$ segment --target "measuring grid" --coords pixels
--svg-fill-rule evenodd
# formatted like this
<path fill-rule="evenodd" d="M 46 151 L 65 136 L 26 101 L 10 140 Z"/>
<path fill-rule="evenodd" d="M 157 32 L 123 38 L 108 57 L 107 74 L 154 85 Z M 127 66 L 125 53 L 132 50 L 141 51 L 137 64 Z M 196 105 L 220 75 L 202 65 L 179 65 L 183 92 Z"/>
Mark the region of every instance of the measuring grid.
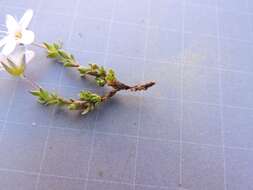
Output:
<path fill-rule="evenodd" d="M 53 188 L 70 189 L 134 189 L 138 190 L 151 189 L 175 189 L 179 190 L 204 189 L 251 189 L 253 156 L 250 124 L 252 123 L 252 107 L 250 81 L 253 77 L 252 72 L 252 66 L 242 62 L 243 67 L 238 69 L 235 65 L 220 65 L 222 43 L 229 41 L 252 48 L 251 31 L 246 32 L 251 27 L 252 14 L 249 8 L 252 3 L 246 0 L 241 2 L 241 10 L 236 9 L 237 3 L 221 0 L 217 3 L 210 1 L 187 0 L 183 1 L 169 0 L 142 0 L 140 4 L 145 5 L 147 15 L 152 14 L 156 3 L 165 6 L 167 2 L 178 4 L 182 13 L 181 24 L 182 28 L 167 28 L 161 22 L 156 26 L 151 24 L 154 20 L 145 17 L 145 21 L 128 22 L 133 18 L 118 17 L 120 5 L 125 5 L 123 0 L 112 0 L 107 3 L 112 3 L 111 17 L 96 17 L 88 11 L 91 15 L 85 16 L 85 12 L 79 11 L 82 1 L 72 1 L 76 11 L 64 13 L 64 4 L 61 0 L 62 12 L 55 12 L 54 8 L 48 11 L 41 10 L 42 5 L 47 1 L 42 0 L 33 4 L 36 13 L 40 14 L 57 15 L 72 17 L 71 26 L 68 30 L 67 48 L 85 54 L 88 58 L 100 53 L 104 58 L 104 65 L 108 65 L 111 57 L 119 59 L 127 59 L 137 64 L 142 60 L 145 68 L 130 69 L 134 75 L 141 71 L 142 79 L 148 80 L 154 77 L 158 82 L 157 86 L 149 92 L 137 96 L 125 94 L 115 98 L 120 104 L 112 102 L 112 108 L 108 105 L 89 117 L 96 118 L 95 124 L 87 117 L 75 123 L 73 119 L 65 123 L 55 122 L 56 117 L 62 118 L 67 115 L 58 116 L 56 109 L 52 110 L 51 118 L 47 117 L 48 110 L 36 105 L 33 98 L 22 97 L 17 101 L 21 84 L 15 80 L 8 100 L 10 106 L 0 109 L 0 115 L 6 115 L 0 119 L 1 130 L 0 149 L 0 184 L 8 189 L 19 189 L 15 181 L 19 182 L 23 188 L 40 190 Z M 203 37 L 217 39 L 217 65 L 211 66 L 204 66 L 205 60 L 192 66 L 185 62 L 185 34 L 199 33 Z M 71 43 L 76 37 L 75 25 L 79 20 L 93 22 L 108 23 L 107 34 L 98 34 L 95 39 L 105 39 L 104 51 L 86 48 L 82 49 L 75 49 Z M 190 31 L 191 27 L 189 21 L 190 15 L 186 15 L 190 9 L 197 10 L 203 9 L 214 13 L 216 35 L 210 34 L 202 28 L 200 18 L 199 28 Z M 76 150 L 87 149 L 88 157 L 85 176 L 74 162 L 83 160 L 77 157 L 69 158 L 67 152 L 75 153 L 68 144 L 78 145 L 88 134 L 91 138 L 86 145 L 81 144 Z M 245 17 L 249 26 L 242 25 L 243 30 L 241 35 L 235 28 L 231 33 L 224 32 L 224 28 L 219 27 L 223 18 L 228 15 L 235 18 Z M 67 169 L 72 161 L 75 171 L 62 171 L 56 167 L 54 172 L 44 170 L 47 165 L 57 160 L 44 159 L 57 148 L 63 148 L 63 158 L 50 158 L 57 159 L 64 169 L 64 160 Z M 79 86 L 71 85 L 64 80 L 63 68 L 59 68 L 59 81 L 41 81 L 41 84 L 50 85 L 60 91 L 64 90 L 71 94 L 78 91 Z M 137 39 L 138 43 L 124 49 L 118 41 L 123 40 L 128 36 L 115 36 L 117 27 L 123 27 L 129 32 L 129 37 L 141 31 L 145 31 L 145 35 Z M 175 61 L 170 59 L 172 52 L 164 53 L 162 49 L 172 50 L 174 44 L 167 47 L 162 41 L 167 42 L 170 34 L 176 37 L 179 33 L 181 46 Z M 33 1 L 29 0 L 18 6 L 11 1 L 1 3 L 3 9 L 23 11 Z M 15 109 L 28 111 L 29 105 L 35 113 L 24 117 L 20 115 L 15 116 Z M 21 153 L 32 155 L 41 155 L 40 160 L 35 157 L 29 160 L 35 163 L 26 163 Z M 13 81 L 8 77 L 0 75 L 2 83 Z M 128 65 L 123 65 L 120 71 L 127 76 Z M 89 127 L 82 128 L 81 123 L 88 120 Z M 128 104 L 135 108 L 128 111 L 123 108 Z M 130 124 L 124 123 L 126 115 L 130 116 Z M 56 148 L 48 146 L 48 141 L 56 143 Z M 143 47 L 143 51 L 136 53 L 136 46 Z M 40 137 L 39 141 L 28 136 L 30 134 Z M 215 128 L 216 124 L 213 120 L 218 120 L 220 131 Z M 112 118 L 115 113 L 112 109 L 118 109 L 117 118 Z M 163 126 L 168 123 L 172 125 L 173 129 L 169 129 Z M 126 129 L 122 128 L 132 124 L 134 128 Z M 13 153 L 9 153 L 6 147 L 13 148 Z M 153 45 L 157 45 L 161 53 L 157 55 L 157 49 Z M 167 75 L 164 75 L 163 68 L 168 68 Z M 25 143 L 23 148 L 14 143 Z M 100 116 L 104 111 L 108 111 L 108 115 Z M 188 80 L 197 87 L 189 86 Z M 213 110 L 218 110 L 219 115 L 214 114 Z M 176 88 L 173 82 L 181 84 Z M 170 117 L 173 111 L 179 113 Z M 134 6 L 134 2 L 129 2 L 129 6 Z M 135 114 L 131 115 L 130 111 L 136 110 Z M 237 132 L 231 127 L 239 127 Z M 12 157 L 20 153 L 20 158 Z M 71 137 L 62 140 L 62 132 L 64 137 Z M 121 152 L 118 148 L 123 148 L 125 152 Z M 21 108 L 25 102 L 28 106 Z M 120 151 L 120 155 L 112 151 Z M 103 169 L 92 167 L 97 165 Z M 5 94 L 0 94 L 5 100 Z M 157 107 L 152 107 L 152 101 Z M 155 109 L 155 115 L 150 108 Z M 199 123 L 208 126 L 198 126 Z M 118 160 L 120 167 L 116 168 Z M 173 166 L 179 169 L 175 172 Z M 156 32 L 161 35 L 155 37 Z M 203 82 L 197 84 L 198 79 Z M 186 91 L 189 87 L 193 91 Z M 164 85 L 167 79 L 168 86 Z M 41 149 L 33 151 L 36 147 Z M 101 116 L 103 122 L 99 121 Z M 24 137 L 29 137 L 27 141 Z"/>

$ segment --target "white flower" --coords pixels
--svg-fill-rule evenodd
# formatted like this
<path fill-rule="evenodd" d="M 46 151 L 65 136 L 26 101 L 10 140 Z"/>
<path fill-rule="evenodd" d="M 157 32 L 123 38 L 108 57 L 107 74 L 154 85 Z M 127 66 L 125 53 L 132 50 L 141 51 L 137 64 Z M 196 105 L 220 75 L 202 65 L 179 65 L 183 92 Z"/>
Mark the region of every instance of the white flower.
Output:
<path fill-rule="evenodd" d="M 30 50 L 26 50 L 25 46 L 18 46 L 20 47 L 16 48 L 14 52 L 9 56 L 8 57 L 4 56 L 1 57 L 0 60 L 1 65 L 0 70 L 5 70 L 10 74 L 14 76 L 21 76 L 24 72 L 27 63 L 28 63 L 32 60 L 35 54 L 34 52 Z"/>
<path fill-rule="evenodd" d="M 23 16 L 20 20 L 19 23 L 13 16 L 9 15 L 6 15 L 6 26 L 8 31 L 6 33 L 7 35 L 1 40 L 0 41 L 0 47 L 4 46 L 2 50 L 2 54 L 7 56 L 12 53 L 15 49 L 16 45 L 21 44 L 27 45 L 32 43 L 34 40 L 34 32 L 27 30 L 27 28 L 33 16 L 33 10 L 30 9 L 26 11 Z"/>

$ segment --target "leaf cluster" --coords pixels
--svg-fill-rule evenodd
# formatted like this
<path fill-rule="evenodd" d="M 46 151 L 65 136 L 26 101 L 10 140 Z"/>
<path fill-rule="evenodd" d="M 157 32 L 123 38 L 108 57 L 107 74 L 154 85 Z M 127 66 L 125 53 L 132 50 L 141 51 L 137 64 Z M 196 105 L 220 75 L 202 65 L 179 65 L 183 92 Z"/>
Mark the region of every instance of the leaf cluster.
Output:
<path fill-rule="evenodd" d="M 64 106 L 68 108 L 70 110 L 76 110 L 81 111 L 82 114 L 85 114 L 93 110 L 98 105 L 102 102 L 102 97 L 94 93 L 87 91 L 81 91 L 79 94 L 79 99 L 76 100 L 72 99 L 66 99 L 62 98 L 55 93 L 52 93 L 48 91 L 41 88 L 39 90 L 35 90 L 30 92 L 32 95 L 36 96 L 39 103 L 49 106 L 50 105 Z"/>
<path fill-rule="evenodd" d="M 81 77 L 84 77 L 88 75 L 95 77 L 95 81 L 97 85 L 102 87 L 106 85 L 106 84 L 110 84 L 114 83 L 117 79 L 114 71 L 110 69 L 107 72 L 104 67 L 96 64 L 90 64 L 87 66 L 82 66 L 77 63 L 73 55 L 66 52 L 67 51 L 62 50 L 62 46 L 59 44 L 54 43 L 50 44 L 48 43 L 44 43 L 44 47 L 46 48 L 47 52 L 49 58 L 53 58 L 57 59 L 57 61 L 61 62 L 66 67 L 77 67 L 78 70 Z"/>
<path fill-rule="evenodd" d="M 55 59 L 58 62 L 62 63 L 64 67 L 72 67 L 76 68 L 79 73 L 81 77 L 91 76 L 94 77 L 96 84 L 101 87 L 108 85 L 114 89 L 102 96 L 88 91 L 80 91 L 78 99 L 65 99 L 58 96 L 57 94 L 51 93 L 45 90 L 41 89 L 30 92 L 37 97 L 39 102 L 46 105 L 55 105 L 66 106 L 70 110 L 79 110 L 83 115 L 91 111 L 98 105 L 102 102 L 107 100 L 115 95 L 118 91 L 122 90 L 126 90 L 137 91 L 146 90 L 155 84 L 154 82 L 151 82 L 139 85 L 129 86 L 125 84 L 118 81 L 115 73 L 112 69 L 107 70 L 102 66 L 95 64 L 90 64 L 86 66 L 83 66 L 77 63 L 77 62 L 73 55 L 63 50 L 61 45 L 56 43 L 48 44 L 50 43 L 44 43 L 42 47 L 46 49 L 47 57 Z"/>
<path fill-rule="evenodd" d="M 83 115 L 95 109 L 95 107 L 99 105 L 102 101 L 102 97 L 94 93 L 87 91 L 82 91 L 79 93 L 79 97 L 82 102 L 83 102 L 82 113 Z"/>
<path fill-rule="evenodd" d="M 38 102 L 44 105 L 57 105 L 61 106 L 65 104 L 65 101 L 55 93 L 50 92 L 41 88 L 38 90 L 36 90 L 30 91 L 30 93 L 38 98 Z"/>
<path fill-rule="evenodd" d="M 111 70 L 106 71 L 103 66 L 99 66 L 96 64 L 90 64 L 86 67 L 84 66 L 80 66 L 78 69 L 80 76 L 85 77 L 87 75 L 94 76 L 97 85 L 102 87 L 108 83 L 113 82 L 111 81 L 116 81 L 115 71 L 114 73 L 114 71 L 110 69 Z"/>
<path fill-rule="evenodd" d="M 43 44 L 47 51 L 47 57 L 56 59 L 57 61 L 62 62 L 65 67 L 77 67 L 76 61 L 73 55 L 66 52 L 67 51 L 62 50 L 62 45 L 60 44 L 54 43 L 50 44 L 45 42 Z"/>

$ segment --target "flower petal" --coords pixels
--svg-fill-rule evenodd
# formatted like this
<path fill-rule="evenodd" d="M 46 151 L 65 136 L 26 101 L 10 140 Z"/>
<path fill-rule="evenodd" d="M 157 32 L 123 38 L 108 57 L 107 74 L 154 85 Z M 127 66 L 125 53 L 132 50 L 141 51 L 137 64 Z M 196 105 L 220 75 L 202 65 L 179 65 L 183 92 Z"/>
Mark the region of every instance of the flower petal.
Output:
<path fill-rule="evenodd" d="M 19 24 L 22 28 L 22 29 L 26 29 L 30 23 L 32 19 L 33 15 L 33 10 L 32 9 L 28 9 L 24 14 L 22 18 L 20 19 Z"/>
<path fill-rule="evenodd" d="M 26 50 L 25 55 L 26 63 L 28 63 L 32 60 L 35 55 L 34 51 L 28 50 Z"/>
<path fill-rule="evenodd" d="M 16 21 L 14 17 L 8 14 L 6 16 L 6 26 L 8 30 L 9 33 L 15 32 L 18 28 L 19 30 L 19 25 L 17 21 Z"/>
<path fill-rule="evenodd" d="M 22 61 L 22 57 L 25 53 L 26 49 L 25 46 L 22 45 L 18 45 L 15 49 L 8 57 L 8 59 L 9 59 L 14 63 L 19 66 Z"/>
<path fill-rule="evenodd" d="M 3 61 L 4 61 L 6 60 L 6 56 L 1 53 L 0 56 L 0 62 Z"/>
<path fill-rule="evenodd" d="M 33 32 L 29 30 L 23 30 L 22 33 L 22 37 L 19 41 L 19 43 L 25 44 L 25 45 L 33 43 L 35 37 L 34 32 Z"/>
<path fill-rule="evenodd" d="M 22 61 L 24 54 L 25 56 L 25 63 L 27 63 L 31 61 L 35 54 L 33 51 L 29 50 L 27 50 L 25 46 L 21 45 L 19 45 L 13 52 L 12 54 L 7 57 L 17 65 L 21 65 L 23 60 Z"/>
<path fill-rule="evenodd" d="M 0 40 L 0 47 L 1 47 L 7 43 L 8 39 L 8 37 L 6 35 L 4 38 Z"/>
<path fill-rule="evenodd" d="M 16 41 L 15 40 L 10 38 L 5 45 L 2 50 L 2 54 L 6 56 L 7 56 L 12 53 L 15 49 L 16 45 Z"/>
<path fill-rule="evenodd" d="M 0 57 L 0 61 L 1 62 L 5 60 L 5 56 L 1 54 Z M 4 70 L 4 68 L 1 63 L 0 64 L 0 71 Z"/>

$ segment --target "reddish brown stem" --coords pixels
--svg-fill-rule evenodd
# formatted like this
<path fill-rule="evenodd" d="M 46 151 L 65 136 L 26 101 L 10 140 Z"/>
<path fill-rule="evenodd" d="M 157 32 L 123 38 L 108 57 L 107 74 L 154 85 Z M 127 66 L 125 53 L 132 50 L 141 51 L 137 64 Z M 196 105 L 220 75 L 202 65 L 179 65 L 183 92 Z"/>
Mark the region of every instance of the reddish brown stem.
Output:
<path fill-rule="evenodd" d="M 128 90 L 136 92 L 136 91 L 140 91 L 144 90 L 144 91 L 153 86 L 154 84 L 155 86 L 155 82 L 150 82 L 143 84 L 133 86 L 129 86 L 122 83 L 118 81 L 113 82 L 115 83 L 109 84 L 107 84 L 113 88 L 114 89 L 106 94 L 107 95 L 102 96 L 102 101 L 105 101 L 112 97 L 119 91 L 124 90 Z"/>

